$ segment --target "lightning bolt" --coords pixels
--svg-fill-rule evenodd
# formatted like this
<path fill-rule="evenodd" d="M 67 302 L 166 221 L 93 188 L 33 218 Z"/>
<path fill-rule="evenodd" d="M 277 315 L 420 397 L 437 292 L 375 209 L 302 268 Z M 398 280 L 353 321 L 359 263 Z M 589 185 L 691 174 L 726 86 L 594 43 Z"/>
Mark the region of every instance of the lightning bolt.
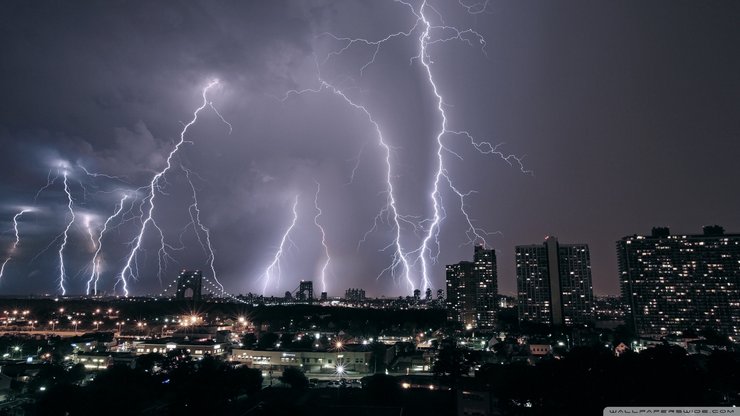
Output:
<path fill-rule="evenodd" d="M 62 234 L 62 243 L 58 251 L 59 259 L 59 285 L 62 296 L 66 295 L 66 289 L 64 285 L 65 283 L 66 273 L 63 253 L 68 241 L 68 234 L 71 227 L 75 220 L 75 215 L 73 207 L 73 199 L 68 184 L 68 172 L 64 170 L 63 176 L 64 192 L 66 193 L 68 200 L 68 204 L 67 206 L 71 217 L 65 229 Z"/>
<path fill-rule="evenodd" d="M 486 12 L 489 4 L 490 4 L 490 0 L 481 1 L 481 2 L 472 3 L 468 4 L 462 0 L 458 0 L 459 4 L 466 9 L 468 13 L 474 15 L 484 13 Z"/>
<path fill-rule="evenodd" d="M 485 40 L 479 33 L 471 29 L 462 30 L 449 26 L 433 26 L 424 13 L 428 1 L 424 0 L 421 5 L 417 16 L 423 23 L 424 29 L 419 38 L 419 61 L 423 67 L 436 100 L 436 106 L 441 122 L 436 138 L 437 146 L 437 167 L 432 191 L 429 196 L 433 207 L 433 215 L 426 235 L 422 241 L 419 251 L 419 260 L 422 265 L 422 291 L 432 286 L 429 278 L 428 261 L 436 263 L 440 252 L 439 235 L 441 222 L 447 217 L 442 204 L 442 197 L 440 191 L 440 183 L 444 180 L 452 192 L 458 197 L 460 202 L 459 209 L 468 226 L 466 231 L 470 245 L 480 241 L 484 246 L 488 246 L 485 236 L 491 234 L 474 225 L 465 205 L 465 198 L 476 191 L 461 192 L 455 185 L 445 163 L 445 154 L 453 155 L 462 160 L 461 156 L 444 145 L 443 138 L 447 135 L 462 135 L 469 139 L 474 149 L 483 154 L 495 154 L 511 165 L 513 160 L 517 162 L 521 171 L 527 173 L 520 158 L 513 155 L 505 155 L 497 150 L 499 146 L 493 146 L 487 142 L 477 142 L 475 138 L 466 131 L 456 131 L 448 129 L 448 118 L 445 108 L 445 102 L 435 81 L 431 67 L 432 61 L 428 52 L 428 46 L 433 43 L 454 40 L 461 40 L 473 45 L 464 35 L 468 33 L 477 39 L 485 53 Z M 431 29 L 439 29 L 452 34 L 442 38 L 433 39 L 431 35 Z M 436 251 L 432 251 L 430 243 L 433 239 Z"/>
<path fill-rule="evenodd" d="M 192 199 L 193 201 L 189 208 L 192 223 L 195 230 L 196 236 L 201 246 L 208 255 L 208 263 L 211 270 L 213 279 L 218 285 L 222 293 L 225 293 L 223 285 L 218 280 L 214 264 L 215 258 L 214 250 L 211 243 L 210 230 L 202 224 L 200 217 L 200 209 L 198 204 L 197 191 L 190 177 L 191 171 L 183 166 L 180 167 L 185 173 L 187 181 L 189 184 L 192 191 Z M 200 232 L 204 233 L 205 241 L 201 240 Z"/>
<path fill-rule="evenodd" d="M 88 176 L 93 178 L 97 178 L 101 177 L 114 180 L 123 181 L 121 177 L 97 172 L 93 172 L 89 171 L 86 167 L 79 163 L 77 163 L 77 166 Z"/>
<path fill-rule="evenodd" d="M 91 262 L 91 274 L 87 282 L 86 291 L 87 296 L 91 293 L 91 284 L 93 289 L 93 293 L 97 296 L 97 290 L 100 273 L 100 261 L 99 256 L 102 249 L 102 239 L 108 228 L 109 223 L 121 213 L 124 207 L 124 204 L 128 197 L 125 193 L 118 204 L 117 204 L 113 214 L 106 219 L 100 232 L 97 239 L 97 247 Z"/>
<path fill-rule="evenodd" d="M 172 160 L 182 146 L 185 142 L 185 136 L 189 128 L 197 122 L 199 113 L 208 105 L 215 110 L 215 108 L 209 100 L 208 102 L 207 94 L 211 88 L 219 84 L 218 79 L 210 81 L 202 91 L 202 104 L 194 110 L 192 119 L 184 125 L 180 133 L 178 141 L 168 155 L 165 167 L 154 175 L 149 185 L 145 187 L 146 193 L 141 206 L 141 217 L 142 219 L 140 231 L 131 243 L 132 248 L 126 259 L 125 265 L 119 274 L 116 284 L 121 284 L 125 296 L 129 296 L 128 285 L 128 278 L 136 279 L 136 257 L 138 252 L 141 248 L 143 238 L 149 224 L 157 230 L 160 236 L 160 241 L 159 258 L 160 264 L 159 275 L 161 280 L 162 263 L 162 259 L 169 257 L 165 248 L 171 247 L 166 244 L 164 239 L 164 235 L 161 229 L 157 224 L 153 217 L 155 206 L 155 198 L 158 193 L 163 193 L 161 182 L 165 181 L 164 175 L 172 168 Z M 216 111 L 219 116 L 223 119 Z"/>
<path fill-rule="evenodd" d="M 92 222 L 92 216 L 90 215 L 84 215 L 83 218 L 83 226 L 86 230 L 90 238 L 91 243 L 92 247 L 92 250 L 96 250 L 97 246 L 97 244 L 94 236 L 93 233 L 91 222 Z"/>
<path fill-rule="evenodd" d="M 395 279 L 400 272 L 412 292 L 415 287 L 410 275 L 411 266 L 401 242 L 402 224 L 409 224 L 415 229 L 420 228 L 412 219 L 399 213 L 392 179 L 393 175 L 392 162 L 392 150 L 390 145 L 386 142 L 379 124 L 373 117 L 369 110 L 364 106 L 355 102 L 340 89 L 322 79 L 319 71 L 319 87 L 314 89 L 294 90 L 288 91 L 282 101 L 293 95 L 301 95 L 307 93 L 318 93 L 327 90 L 339 97 L 352 108 L 361 112 L 374 128 L 377 138 L 377 143 L 384 153 L 384 160 L 386 171 L 385 179 L 386 191 L 386 203 L 375 218 L 371 227 L 365 234 L 358 244 L 358 248 L 366 239 L 369 234 L 376 230 L 381 222 L 389 222 L 394 235 L 391 242 L 381 249 L 381 251 L 392 250 L 391 263 L 378 274 L 378 278 L 388 273 Z M 351 174 L 353 179 L 357 168 L 357 163 Z M 358 164 L 360 156 L 358 156 Z"/>
<path fill-rule="evenodd" d="M 54 169 L 50 169 L 47 175 L 47 183 L 38 190 L 34 198 L 34 204 L 36 203 L 41 193 L 45 190 L 52 186 L 58 178 L 60 171 L 61 168 L 64 167 L 61 163 L 59 169 L 57 169 L 56 174 L 55 173 L 53 177 L 51 172 L 55 170 Z"/>
<path fill-rule="evenodd" d="M 293 217 L 291 223 L 282 236 L 279 247 L 275 254 L 271 263 L 267 267 L 264 273 L 259 277 L 265 280 L 263 288 L 263 295 L 266 294 L 267 288 L 273 277 L 276 277 L 277 282 L 279 282 L 281 275 L 281 268 L 280 261 L 286 246 L 286 242 L 292 243 L 289 237 L 290 233 L 297 223 L 298 216 L 297 211 L 298 199 L 298 195 L 296 195 L 292 208 Z"/>
<path fill-rule="evenodd" d="M 435 99 L 435 107 L 440 120 L 439 128 L 435 134 L 436 156 L 436 166 L 429 195 L 432 217 L 417 221 L 412 217 L 399 215 L 392 193 L 390 149 L 384 141 L 379 127 L 365 107 L 353 102 L 343 93 L 323 80 L 320 88 L 328 88 L 343 98 L 352 106 L 363 111 L 375 127 L 382 146 L 386 148 L 387 186 L 390 203 L 379 214 L 390 213 L 396 232 L 394 242 L 395 250 L 391 265 L 381 273 L 393 272 L 398 265 L 403 264 L 404 275 L 410 289 L 416 286 L 409 275 L 412 266 L 421 265 L 420 286 L 425 290 L 430 287 L 429 266 L 437 262 L 440 252 L 439 235 L 442 222 L 448 217 L 442 198 L 442 189 L 445 185 L 459 200 L 459 210 L 468 227 L 466 234 L 470 244 L 481 242 L 487 246 L 486 236 L 492 234 L 475 225 L 466 207 L 466 198 L 476 191 L 462 191 L 456 185 L 448 169 L 447 156 L 453 156 L 462 160 L 461 156 L 445 144 L 444 139 L 450 137 L 462 137 L 469 141 L 474 150 L 482 154 L 497 156 L 510 165 L 516 165 L 523 173 L 532 174 L 524 168 L 521 157 L 505 154 L 499 150 L 500 145 L 478 140 L 468 131 L 450 129 L 445 101 L 436 81 L 431 66 L 433 62 L 429 53 L 429 46 L 456 40 L 464 42 L 471 46 L 477 43 L 485 55 L 486 43 L 484 37 L 474 29 L 459 29 L 453 26 L 446 25 L 441 14 L 424 0 L 417 10 L 409 3 L 402 0 L 394 0 L 409 9 L 416 19 L 409 29 L 392 33 L 378 40 L 359 38 L 342 37 L 327 33 L 322 34 L 344 44 L 340 48 L 330 52 L 324 62 L 343 53 L 356 45 L 371 47 L 370 57 L 360 69 L 360 76 L 374 63 L 383 45 L 397 38 L 408 38 L 418 31 L 418 54 L 410 58 L 411 63 L 418 60 Z M 411 225 L 415 231 L 423 230 L 423 237 L 418 247 L 405 253 L 400 244 L 401 223 Z M 489 1 L 470 5 L 459 0 L 460 4 L 472 15 L 484 12 Z M 430 10 L 438 16 L 442 24 L 433 24 L 426 13 Z M 369 233 L 377 229 L 379 216 L 375 222 Z M 292 91 L 298 93 L 317 90 Z M 408 259 L 415 255 L 413 263 Z"/>
<path fill-rule="evenodd" d="M 314 218 L 314 223 L 320 231 L 321 235 L 321 241 L 326 259 L 322 267 L 321 272 L 320 278 L 322 285 L 322 292 L 327 292 L 326 277 L 326 273 L 331 260 L 327 243 L 326 242 L 326 235 L 325 231 L 323 227 L 319 222 L 319 218 L 322 214 L 322 210 L 319 206 L 318 199 L 320 191 L 320 183 L 316 180 L 317 189 L 315 194 L 314 205 L 317 212 L 316 216 Z"/>
<path fill-rule="evenodd" d="M 18 222 L 19 218 L 25 214 L 31 211 L 30 209 L 23 209 L 19 212 L 13 216 L 14 231 L 15 235 L 15 240 L 8 253 L 8 255 L 5 260 L 0 267 L 0 279 L 2 279 L 4 272 L 5 267 L 7 263 L 11 260 L 12 256 L 15 252 L 18 245 L 20 241 L 20 237 L 19 233 Z"/>

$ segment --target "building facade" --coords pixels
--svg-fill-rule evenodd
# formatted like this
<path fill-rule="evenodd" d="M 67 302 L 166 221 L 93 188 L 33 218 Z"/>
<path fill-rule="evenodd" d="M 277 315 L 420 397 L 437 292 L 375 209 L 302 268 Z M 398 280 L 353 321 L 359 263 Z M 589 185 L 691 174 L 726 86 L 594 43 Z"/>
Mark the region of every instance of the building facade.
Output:
<path fill-rule="evenodd" d="M 351 302 L 363 302 L 366 298 L 366 294 L 364 289 L 354 288 L 350 288 L 345 291 L 345 300 Z"/>
<path fill-rule="evenodd" d="M 650 236 L 635 235 L 622 238 L 617 244 L 621 293 L 628 320 L 639 334 L 648 336 L 692 330 L 713 329 L 733 337 L 740 336 L 740 234 L 725 234 L 721 226 L 708 226 L 701 235 L 671 235 L 669 228 L 654 228 Z"/>
<path fill-rule="evenodd" d="M 313 373 L 329 373 L 333 374 L 346 373 L 354 373 L 363 374 L 371 372 L 370 364 L 372 353 L 358 346 L 349 345 L 343 351 L 305 351 L 233 349 L 230 359 L 247 365 L 252 368 L 257 368 L 265 370 L 283 371 L 286 367 L 300 367 L 303 371 Z"/>
<path fill-rule="evenodd" d="M 217 342 L 212 340 L 200 341 L 191 341 L 180 339 L 173 339 L 154 339 L 141 342 L 135 343 L 134 352 L 138 355 L 153 353 L 166 354 L 170 351 L 177 350 L 184 350 L 195 358 L 200 358 L 206 355 L 217 356 L 226 356 L 226 344 Z"/>
<path fill-rule="evenodd" d="M 448 319 L 462 323 L 467 328 L 492 329 L 496 321 L 496 299 L 498 294 L 496 256 L 494 250 L 488 250 L 481 245 L 475 245 L 473 262 L 463 261 L 456 264 L 446 266 L 446 286 L 447 290 L 446 305 L 448 312 Z"/>
<path fill-rule="evenodd" d="M 548 236 L 543 244 L 535 245 L 522 245 L 515 248 L 519 320 L 551 325 L 562 325 L 583 324 L 593 321 L 593 291 L 589 247 L 585 244 L 559 244 L 556 237 Z"/>

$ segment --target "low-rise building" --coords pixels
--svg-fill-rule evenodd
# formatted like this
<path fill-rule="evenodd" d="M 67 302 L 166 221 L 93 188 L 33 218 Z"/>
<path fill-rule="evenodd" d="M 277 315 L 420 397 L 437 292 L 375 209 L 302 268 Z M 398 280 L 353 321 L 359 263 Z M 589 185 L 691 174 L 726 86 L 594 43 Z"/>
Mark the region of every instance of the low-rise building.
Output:
<path fill-rule="evenodd" d="M 178 349 L 184 350 L 194 357 L 199 358 L 206 355 L 219 356 L 226 356 L 226 344 L 217 342 L 212 340 L 198 341 L 191 341 L 184 339 L 178 339 L 170 338 L 168 339 L 161 339 L 144 341 L 135 345 L 135 354 L 140 355 L 151 353 L 156 353 L 165 354 L 170 351 Z"/>
<path fill-rule="evenodd" d="M 232 349 L 231 360 L 246 364 L 251 367 L 269 370 L 281 371 L 288 367 L 301 367 L 305 372 L 316 373 L 354 373 L 363 374 L 371 372 L 369 366 L 372 353 L 364 349 L 362 345 L 346 345 L 342 350 L 330 351 L 303 351 L 281 350 L 266 350 Z"/>
<path fill-rule="evenodd" d="M 111 366 L 120 364 L 132 367 L 136 356 L 131 353 L 125 353 L 111 352 L 99 353 L 89 352 L 87 353 L 78 353 L 73 356 L 72 359 L 75 364 L 83 364 L 86 370 L 93 371 L 104 370 Z"/>

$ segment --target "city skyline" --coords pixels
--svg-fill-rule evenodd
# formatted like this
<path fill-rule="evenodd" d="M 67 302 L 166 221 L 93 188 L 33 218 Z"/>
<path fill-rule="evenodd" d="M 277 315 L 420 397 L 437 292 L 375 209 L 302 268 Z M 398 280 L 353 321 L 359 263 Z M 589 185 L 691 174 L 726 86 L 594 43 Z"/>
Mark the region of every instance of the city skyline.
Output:
<path fill-rule="evenodd" d="M 4 266 L 0 294 L 59 293 L 59 260 L 64 259 L 70 294 L 84 293 L 90 281 L 106 293 L 127 283 L 132 294 L 158 293 L 184 268 L 202 270 L 231 293 L 283 294 L 305 280 L 314 281 L 314 290 L 336 296 L 355 286 L 370 296 L 412 294 L 412 287 L 425 291 L 424 267 L 434 290 L 445 287 L 445 266 L 466 258 L 481 236 L 497 254 L 500 293 L 516 294 L 515 246 L 553 236 L 590 245 L 594 294 L 619 294 L 619 275 L 614 243 L 625 235 L 646 234 L 653 226 L 668 226 L 676 233 L 695 234 L 705 225 L 720 224 L 730 233 L 740 231 L 740 196 L 727 190 L 740 179 L 732 159 L 740 152 L 738 119 L 740 58 L 732 51 L 740 36 L 732 17 L 739 5 L 719 2 L 716 7 L 639 3 L 496 4 L 480 12 L 457 3 L 360 3 L 284 2 L 224 8 L 202 4 L 171 6 L 138 4 L 118 9 L 97 5 L 71 10 L 63 5 L 10 4 L 0 18 L 4 32 L 0 83 L 9 98 L 0 104 L 0 168 L 4 179 L 0 185 L 0 252 Z M 140 243 L 136 239 L 152 178 L 165 168 L 179 140 L 182 144 L 161 183 L 150 186 L 158 198 L 153 220 L 161 227 L 168 255 L 158 253 L 160 236 L 150 223 Z M 440 131 L 446 117 L 444 161 L 454 188 L 436 176 Z M 169 264 L 160 284 L 156 268 L 162 259 Z M 393 186 L 394 205 L 388 204 L 387 178 Z M 441 184 L 439 198 L 428 195 L 436 182 Z M 436 229 L 432 224 L 444 212 L 447 217 Z M 111 216 L 109 235 L 99 235 Z M 41 192 L 52 173 L 56 181 Z M 374 43 L 393 35 L 376 50 Z"/>

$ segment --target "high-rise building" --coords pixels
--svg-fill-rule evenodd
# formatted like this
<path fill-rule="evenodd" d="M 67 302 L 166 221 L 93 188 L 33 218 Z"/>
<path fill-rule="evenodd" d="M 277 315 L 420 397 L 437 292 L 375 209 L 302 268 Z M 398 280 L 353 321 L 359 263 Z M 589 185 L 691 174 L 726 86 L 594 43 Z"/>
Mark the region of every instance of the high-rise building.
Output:
<path fill-rule="evenodd" d="M 628 320 L 640 335 L 654 335 L 681 332 L 687 330 L 713 329 L 734 337 L 740 336 L 740 234 L 725 234 L 724 229 L 718 226 L 707 226 L 701 235 L 671 235 L 668 228 L 654 227 L 650 236 L 636 235 L 625 237 L 617 242 L 621 292 Z"/>
<path fill-rule="evenodd" d="M 366 297 L 364 289 L 354 288 L 350 288 L 345 291 L 345 300 L 352 302 L 360 302 L 364 301 Z"/>
<path fill-rule="evenodd" d="M 559 244 L 556 237 L 548 236 L 543 244 L 515 246 L 518 301 L 518 312 L 520 321 L 527 321 L 551 325 L 562 325 L 583 324 L 593 320 L 593 291 L 589 249 L 586 244 Z"/>
<path fill-rule="evenodd" d="M 448 319 L 460 322 L 467 328 L 489 329 L 494 327 L 496 318 L 496 298 L 498 293 L 496 259 L 494 250 L 487 250 L 481 245 L 476 245 L 474 249 L 474 256 L 473 261 L 463 261 L 456 264 L 446 266 L 446 285 L 447 291 L 446 304 L 448 311 Z"/>

